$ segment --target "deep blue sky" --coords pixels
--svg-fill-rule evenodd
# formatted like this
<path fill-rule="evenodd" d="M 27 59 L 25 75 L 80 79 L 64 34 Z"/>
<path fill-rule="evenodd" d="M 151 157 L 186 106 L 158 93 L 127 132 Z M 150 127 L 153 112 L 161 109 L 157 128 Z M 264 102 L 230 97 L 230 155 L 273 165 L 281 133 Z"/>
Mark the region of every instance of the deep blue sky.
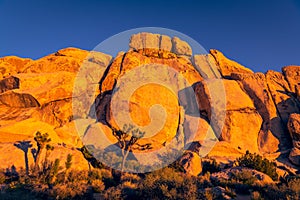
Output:
<path fill-rule="evenodd" d="M 63 48 L 71 46 L 89 50 L 93 49 L 100 42 L 113 35 L 129 29 L 141 27 L 162 27 L 176 30 L 185 34 L 197 41 L 207 50 L 213 48 L 221 50 L 225 55 L 254 70 L 264 72 L 270 69 L 280 71 L 282 66 L 293 64 L 300 65 L 300 0 L 218 0 L 197 1 L 189 0 L 180 0 L 124 1 L 111 0 L 107 1 L 80 0 L 18 0 L 0 0 L 0 57 L 7 55 L 15 55 L 23 57 L 38 58 Z"/>

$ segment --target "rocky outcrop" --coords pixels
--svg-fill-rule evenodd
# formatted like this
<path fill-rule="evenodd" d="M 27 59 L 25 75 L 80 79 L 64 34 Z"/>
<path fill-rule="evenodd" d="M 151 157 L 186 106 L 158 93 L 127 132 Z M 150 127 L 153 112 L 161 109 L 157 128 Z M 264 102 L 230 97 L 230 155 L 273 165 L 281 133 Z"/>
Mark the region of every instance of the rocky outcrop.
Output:
<path fill-rule="evenodd" d="M 259 114 L 262 118 L 263 122 L 260 131 L 258 135 L 258 145 L 260 153 L 268 153 L 275 152 L 280 149 L 285 149 L 287 144 L 280 144 L 281 139 L 280 138 L 284 137 L 284 127 L 281 121 L 280 117 L 269 90 L 265 75 L 262 73 L 249 74 L 239 73 L 232 73 L 231 77 L 239 82 L 241 87 L 249 96 L 253 100 L 255 108 Z"/>
<path fill-rule="evenodd" d="M 290 153 L 289 156 L 289 158 L 293 164 L 300 165 L 300 114 L 291 114 L 288 123 L 288 129 L 290 133 L 290 135 L 292 139 L 293 144 L 293 148 Z"/>
<path fill-rule="evenodd" d="M 61 99 L 47 103 L 42 106 L 41 107 L 40 115 L 41 121 L 47 122 L 48 123 L 56 127 L 60 127 L 69 122 L 72 121 L 73 117 L 72 110 L 71 98 L 67 98 L 65 99 Z"/>
<path fill-rule="evenodd" d="M 7 57 L 0 58 L 0 78 L 3 78 L 8 77 L 15 74 L 20 73 L 24 70 L 24 67 L 28 64 L 32 62 L 32 60 L 30 59 L 25 58 L 21 58 L 14 56 L 5 56 Z"/>
<path fill-rule="evenodd" d="M 293 148 L 289 156 L 292 163 L 299 164 L 298 132 L 294 127 L 298 119 L 291 113 L 300 113 L 300 105 L 299 66 L 289 66 L 282 69 L 283 73 L 270 71 L 265 74 L 255 73 L 234 61 L 227 58 L 219 51 L 211 50 L 208 54 L 194 55 L 191 46 L 181 38 L 152 33 L 137 33 L 131 37 L 128 52 L 120 52 L 115 58 L 99 52 L 90 52 L 74 48 L 63 49 L 37 60 L 25 59 L 10 56 L 0 59 L 0 77 L 6 76 L 0 83 L 0 141 L 12 142 L 13 138 L 32 139 L 34 133 L 41 129 L 49 132 L 56 143 L 64 143 L 78 147 L 82 144 L 78 139 L 83 136 L 83 144 L 90 144 L 102 149 L 108 148 L 107 144 L 113 144 L 117 142 L 112 133 L 112 127 L 119 129 L 126 123 L 133 123 L 147 133 L 139 141 L 139 145 L 151 144 L 152 149 L 142 150 L 133 150 L 138 161 L 149 165 L 152 157 L 137 156 L 141 152 L 153 152 L 171 144 L 179 144 L 183 141 L 186 152 L 180 161 L 185 171 L 197 176 L 201 171 L 201 156 L 209 155 L 221 160 L 233 160 L 247 150 L 268 156 L 282 154 Z M 85 101 L 86 96 L 92 99 L 91 103 Z M 75 125 L 82 120 L 79 128 Z"/>
<path fill-rule="evenodd" d="M 226 110 L 226 115 L 224 123 L 220 130 L 215 130 L 219 127 L 213 127 L 216 133 L 220 131 L 220 140 L 229 142 L 236 148 L 244 150 L 249 150 L 254 152 L 258 152 L 258 147 L 257 140 L 259 131 L 261 127 L 262 121 L 261 117 L 256 110 L 254 105 L 252 101 L 248 95 L 242 90 L 237 82 L 232 80 L 222 80 L 222 86 L 224 86 L 225 92 L 224 97 L 226 104 L 224 107 Z M 195 85 L 195 90 L 197 95 L 197 99 L 200 110 L 200 112 L 206 116 L 211 120 L 212 103 L 212 99 L 211 95 L 212 91 L 209 91 L 206 83 L 202 82 Z M 216 115 L 220 114 L 217 111 Z M 221 124 L 221 122 L 216 124 Z M 248 134 L 241 134 L 246 133 Z"/>
<path fill-rule="evenodd" d="M 276 105 L 277 110 L 282 121 L 285 127 L 287 123 L 290 115 L 290 114 L 295 113 L 299 113 L 299 106 L 288 83 L 285 78 L 284 75 L 278 72 L 272 71 L 268 71 L 266 74 L 266 78 L 269 89 L 273 100 Z"/>
<path fill-rule="evenodd" d="M 10 76 L 12 77 L 10 77 L 0 80 L 0 93 L 2 93 L 6 91 L 19 88 L 19 79 L 16 77 Z"/>
<path fill-rule="evenodd" d="M 178 55 L 189 56 L 193 55 L 192 54 L 192 50 L 190 46 L 187 42 L 183 41 L 177 37 L 173 37 L 172 40 L 173 48 L 173 52 Z"/>
<path fill-rule="evenodd" d="M 115 59 L 107 70 L 104 76 L 100 82 L 100 93 L 99 100 L 100 104 L 97 107 L 97 114 L 98 120 L 107 122 L 114 127 L 121 127 L 115 123 L 116 118 L 120 121 L 128 121 L 127 105 L 130 107 L 130 115 L 132 120 L 132 124 L 136 124 L 149 127 L 148 131 L 149 135 L 155 131 L 150 129 L 155 126 L 160 128 L 160 124 L 150 124 L 151 121 L 157 121 L 165 118 L 165 126 L 151 139 L 153 146 L 160 147 L 163 143 L 168 142 L 175 136 L 178 126 L 178 120 L 179 110 L 178 99 L 176 98 L 177 92 L 185 88 L 180 84 L 184 83 L 179 82 L 170 75 L 179 76 L 190 84 L 202 79 L 191 63 L 191 62 L 172 53 L 172 58 L 167 59 L 156 57 L 145 56 L 144 53 L 147 53 L 147 50 L 135 52 L 131 51 Z M 160 109 L 153 109 L 149 116 L 149 110 L 154 104 L 159 104 L 166 110 L 167 116 L 164 116 Z M 115 91 L 114 96 L 119 102 L 112 107 L 110 101 L 116 101 L 111 98 L 111 94 L 115 88 L 119 88 L 122 85 L 122 90 Z M 126 99 L 128 95 L 128 91 L 134 90 L 130 99 Z M 141 139 L 141 143 L 147 143 L 148 140 Z"/>
<path fill-rule="evenodd" d="M 22 108 L 35 107 L 39 107 L 40 105 L 39 103 L 32 95 L 24 93 L 18 93 L 11 91 L 7 91 L 7 92 L 0 94 L 0 104 L 7 105 L 5 106 L 16 108 Z"/>
<path fill-rule="evenodd" d="M 227 77 L 232 75 L 230 74 L 234 72 L 247 73 L 253 73 L 251 70 L 243 66 L 238 63 L 227 58 L 221 52 L 217 50 L 210 50 L 210 54 L 214 57 L 220 73 L 221 73 L 222 76 L 226 78 Z"/>
<path fill-rule="evenodd" d="M 211 53 L 206 55 L 204 54 L 200 55 L 194 55 L 192 60 L 195 67 L 199 72 L 203 78 L 207 79 L 212 78 L 221 78 L 221 75 L 218 69 L 214 58 Z"/>
<path fill-rule="evenodd" d="M 291 92 L 296 93 L 296 90 L 299 85 L 300 87 L 300 67 L 298 66 L 289 66 L 282 68 L 282 71 L 286 79 L 289 84 Z"/>
<path fill-rule="evenodd" d="M 130 40 L 129 47 L 132 49 L 137 51 L 143 49 L 148 49 L 161 50 L 175 53 L 176 55 L 185 56 L 191 56 L 192 54 L 192 49 L 189 44 L 185 41 L 184 41 L 177 37 L 173 37 L 172 39 L 168 36 L 164 35 L 148 33 L 142 32 L 144 33 L 139 33 L 132 35 Z"/>

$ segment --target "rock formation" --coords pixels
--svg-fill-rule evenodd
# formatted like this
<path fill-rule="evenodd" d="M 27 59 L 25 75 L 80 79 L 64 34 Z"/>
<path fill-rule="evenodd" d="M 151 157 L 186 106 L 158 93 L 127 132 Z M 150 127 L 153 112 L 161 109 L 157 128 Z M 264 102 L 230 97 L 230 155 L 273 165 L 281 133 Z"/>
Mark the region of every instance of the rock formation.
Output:
<path fill-rule="evenodd" d="M 288 123 L 288 129 L 290 133 L 290 135 L 292 139 L 293 144 L 293 148 L 290 153 L 289 156 L 289 158 L 293 164 L 298 165 L 300 165 L 300 114 L 291 114 Z"/>
<path fill-rule="evenodd" d="M 151 33 L 139 33 L 131 36 L 128 52 L 118 54 L 115 58 L 100 52 L 90 52 L 74 48 L 62 49 L 55 53 L 36 60 L 26 59 L 11 56 L 0 58 L 0 136 L 4 151 L 16 152 L 13 142 L 32 139 L 36 131 L 48 132 L 56 149 L 62 149 L 60 144 L 65 143 L 67 151 L 71 151 L 71 147 L 82 147 L 81 138 L 84 144 L 92 144 L 96 147 L 106 148 L 107 144 L 97 135 L 98 129 L 103 132 L 110 143 L 117 143 L 112 134 L 112 128 L 122 129 L 121 123 L 132 122 L 146 130 L 146 137 L 139 140 L 140 145 L 150 144 L 151 148 L 149 152 L 163 148 L 172 143 L 174 138 L 181 145 L 180 133 L 183 134 L 183 145 L 187 150 L 179 160 L 185 170 L 195 175 L 201 173 L 201 157 L 207 150 L 210 156 L 230 160 L 248 150 L 267 156 L 277 157 L 288 152 L 290 161 L 299 166 L 299 137 L 300 89 L 300 66 L 288 66 L 283 68 L 282 73 L 269 70 L 266 74 L 256 73 L 232 60 L 228 59 L 219 50 L 211 50 L 208 54 L 194 55 L 191 46 L 180 38 Z M 13 161 L 14 157 L 0 156 L 1 163 L 0 167 L 8 167 L 13 163 L 19 167 L 17 163 Z M 83 99 L 87 96 L 95 99 L 94 104 L 87 108 Z M 74 152 L 82 168 L 86 167 L 80 154 Z M 151 80 L 152 84 L 140 85 L 138 84 Z M 85 124 L 80 127 L 75 126 L 79 123 Z M 91 121 L 90 125 L 85 125 L 86 121 Z M 132 153 L 139 152 L 148 150 L 137 150 Z M 78 75 L 79 70 L 85 72 Z M 161 86 L 162 81 L 167 85 Z"/>

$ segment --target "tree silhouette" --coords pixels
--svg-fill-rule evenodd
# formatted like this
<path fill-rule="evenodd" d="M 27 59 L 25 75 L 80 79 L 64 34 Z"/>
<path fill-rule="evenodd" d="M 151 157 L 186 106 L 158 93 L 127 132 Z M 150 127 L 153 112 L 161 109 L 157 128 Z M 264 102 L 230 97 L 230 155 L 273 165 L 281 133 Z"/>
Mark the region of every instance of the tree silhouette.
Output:
<path fill-rule="evenodd" d="M 65 181 L 64 179 L 65 183 L 67 179 L 69 174 L 69 169 L 71 168 L 72 164 L 72 156 L 73 158 L 72 154 L 68 154 L 67 157 L 65 164 L 65 169 L 66 167 L 65 174 Z"/>
<path fill-rule="evenodd" d="M 48 159 L 50 155 L 50 152 L 54 150 L 54 147 L 52 145 L 48 144 L 46 144 L 46 150 L 45 159 L 43 165 L 43 167 L 44 171 L 47 167 L 48 163 Z"/>
<path fill-rule="evenodd" d="M 48 133 L 46 133 L 42 134 L 41 132 L 37 131 L 35 136 L 34 139 L 36 141 L 37 145 L 36 159 L 35 164 L 35 169 L 38 169 L 39 167 L 39 162 L 41 155 L 42 152 L 45 147 L 51 140 L 51 139 L 47 137 L 49 137 Z"/>
<path fill-rule="evenodd" d="M 32 146 L 31 141 L 18 141 L 13 145 L 20 149 L 24 152 L 25 164 L 26 175 L 30 174 L 29 173 L 28 155 L 28 151 Z"/>
<path fill-rule="evenodd" d="M 142 150 L 151 149 L 150 144 L 141 145 L 137 144 L 138 140 L 144 136 L 145 134 L 146 133 L 139 130 L 139 129 L 130 124 L 129 125 L 125 124 L 122 130 L 118 130 L 112 127 L 113 135 L 118 141 L 118 143 L 121 149 L 122 158 L 121 167 L 121 172 L 124 169 L 126 160 L 129 154 L 133 149 L 137 149 Z"/>

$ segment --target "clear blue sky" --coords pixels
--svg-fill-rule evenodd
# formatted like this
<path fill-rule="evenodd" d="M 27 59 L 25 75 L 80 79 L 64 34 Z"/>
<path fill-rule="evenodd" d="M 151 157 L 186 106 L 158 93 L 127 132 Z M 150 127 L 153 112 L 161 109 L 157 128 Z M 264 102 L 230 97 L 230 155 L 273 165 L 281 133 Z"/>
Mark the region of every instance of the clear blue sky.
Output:
<path fill-rule="evenodd" d="M 15 55 L 23 57 L 38 58 L 63 48 L 71 46 L 89 50 L 93 49 L 100 42 L 113 35 L 129 29 L 141 27 L 162 27 L 176 30 L 185 34 L 197 41 L 207 50 L 212 48 L 221 50 L 227 56 L 256 71 L 264 72 L 270 69 L 280 71 L 282 66 L 293 64 L 300 65 L 300 0 L 209 0 L 205 1 L 189 0 L 177 0 L 169 1 L 165 0 L 137 1 L 130 0 L 126 1 L 108 0 L 109 1 L 77 0 L 0 0 L 0 57 L 7 55 Z"/>

